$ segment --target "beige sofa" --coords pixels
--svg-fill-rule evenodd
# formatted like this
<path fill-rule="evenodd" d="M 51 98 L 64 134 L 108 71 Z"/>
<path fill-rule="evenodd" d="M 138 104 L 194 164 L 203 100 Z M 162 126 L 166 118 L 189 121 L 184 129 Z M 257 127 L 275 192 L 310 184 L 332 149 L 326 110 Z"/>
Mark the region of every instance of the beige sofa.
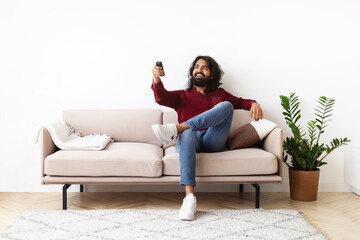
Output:
<path fill-rule="evenodd" d="M 117 184 L 131 185 L 136 184 L 179 184 L 180 176 L 180 169 L 178 155 L 175 150 L 175 140 L 164 146 L 157 139 L 151 129 L 151 125 L 158 124 L 177 123 L 177 115 L 175 111 L 162 111 L 158 109 L 124 109 L 120 110 L 64 110 L 62 119 L 70 126 L 84 135 L 96 133 L 105 133 L 111 135 L 115 141 L 109 144 L 103 151 L 59 150 L 54 144 L 48 131 L 44 128 L 40 131 L 41 165 L 41 184 L 63 184 L 63 209 L 67 209 L 67 188 L 73 184 L 80 184 L 82 192 L 84 184 Z M 197 153 L 197 159 L 196 180 L 198 184 L 241 184 L 251 184 L 256 188 L 255 207 L 259 207 L 260 184 L 269 183 L 282 183 L 282 132 L 281 128 L 275 128 L 257 147 L 212 153 Z M 251 120 L 248 111 L 242 110 L 235 110 L 231 131 L 233 131 Z"/>

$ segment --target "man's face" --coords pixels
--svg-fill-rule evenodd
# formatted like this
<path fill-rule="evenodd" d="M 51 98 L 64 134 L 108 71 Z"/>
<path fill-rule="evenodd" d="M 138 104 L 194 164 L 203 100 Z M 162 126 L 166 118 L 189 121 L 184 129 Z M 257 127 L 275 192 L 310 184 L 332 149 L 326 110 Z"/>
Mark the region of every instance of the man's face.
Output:
<path fill-rule="evenodd" d="M 211 76 L 211 72 L 207 61 L 203 59 L 199 59 L 195 64 L 193 72 L 193 76 L 192 81 L 193 82 L 195 86 L 206 86 L 208 83 L 213 77 Z"/>

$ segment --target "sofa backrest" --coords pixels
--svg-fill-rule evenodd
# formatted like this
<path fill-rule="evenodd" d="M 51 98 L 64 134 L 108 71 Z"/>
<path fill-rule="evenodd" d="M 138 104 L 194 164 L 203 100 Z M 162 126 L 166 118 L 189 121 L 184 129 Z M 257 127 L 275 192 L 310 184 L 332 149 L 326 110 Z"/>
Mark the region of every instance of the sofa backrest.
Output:
<path fill-rule="evenodd" d="M 241 109 L 235 109 L 232 123 L 230 131 L 230 133 L 240 127 L 253 120 L 250 116 L 250 111 Z"/>
<path fill-rule="evenodd" d="M 240 127 L 251 121 L 252 121 L 250 114 L 248 110 L 239 109 L 235 109 L 232 123 L 230 131 L 230 133 Z M 177 114 L 174 110 L 170 110 L 168 111 L 164 111 L 163 116 L 163 124 L 176 123 L 177 125 L 178 121 Z M 174 140 L 167 145 L 163 147 L 167 148 L 171 146 L 174 146 L 176 141 Z"/>
<path fill-rule="evenodd" d="M 164 111 L 157 109 L 108 109 L 96 110 L 74 109 L 72 110 L 65 110 L 63 113 L 63 120 L 75 130 L 80 132 L 82 136 L 97 133 L 103 133 L 108 134 L 113 137 L 116 142 L 137 142 L 155 144 L 153 145 L 162 146 L 161 142 L 156 137 L 152 130 L 151 125 L 156 124 L 161 124 L 178 123 L 177 114 L 174 110 Z M 240 127 L 252 120 L 249 115 L 249 111 L 240 109 L 235 109 L 230 133 Z M 167 148 L 175 145 L 175 139 L 163 148 Z"/>
<path fill-rule="evenodd" d="M 152 130 L 151 125 L 156 124 L 162 124 L 162 111 L 159 109 L 126 109 L 112 110 L 108 110 L 65 110 L 63 113 L 63 120 L 70 126 L 77 131 L 80 131 L 82 136 L 97 133 L 106 133 L 113 137 L 116 142 L 135 142 L 148 143 L 161 146 L 162 144 L 156 137 Z"/>

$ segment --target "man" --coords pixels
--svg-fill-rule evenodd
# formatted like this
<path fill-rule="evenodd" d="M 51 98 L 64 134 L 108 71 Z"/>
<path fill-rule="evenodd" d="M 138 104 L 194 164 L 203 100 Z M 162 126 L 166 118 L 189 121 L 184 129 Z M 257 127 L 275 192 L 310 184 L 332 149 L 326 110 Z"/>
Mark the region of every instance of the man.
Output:
<path fill-rule="evenodd" d="M 164 145 L 176 137 L 176 151 L 179 152 L 181 178 L 179 183 L 184 186 L 186 194 L 181 207 L 178 218 L 182 220 L 194 220 L 196 209 L 196 199 L 194 189 L 196 184 L 195 180 L 196 152 L 216 152 L 223 151 L 230 129 L 233 116 L 233 108 L 250 110 L 250 116 L 257 121 L 263 117 L 263 113 L 259 104 L 255 101 L 236 97 L 219 87 L 223 72 L 217 62 L 212 58 L 208 56 L 198 56 L 193 62 L 188 73 L 188 85 L 186 90 L 166 91 L 160 77 L 165 75 L 164 69 L 158 66 L 153 66 L 152 71 L 153 75 L 152 88 L 154 92 L 155 100 L 158 104 L 173 108 L 177 112 L 179 124 L 155 125 L 152 126 L 154 133 Z"/>

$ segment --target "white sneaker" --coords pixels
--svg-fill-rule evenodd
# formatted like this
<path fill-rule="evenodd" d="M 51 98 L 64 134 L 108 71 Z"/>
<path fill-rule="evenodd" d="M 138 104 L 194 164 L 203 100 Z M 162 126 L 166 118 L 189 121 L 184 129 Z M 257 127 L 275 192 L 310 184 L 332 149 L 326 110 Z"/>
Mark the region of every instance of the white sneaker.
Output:
<path fill-rule="evenodd" d="M 165 145 L 166 145 L 177 136 L 177 129 L 175 124 L 168 124 L 164 125 L 157 124 L 153 125 L 152 124 L 152 129 L 154 132 L 157 138 Z"/>
<path fill-rule="evenodd" d="M 189 221 L 194 219 L 195 217 L 197 201 L 195 196 L 193 194 L 189 194 L 183 199 L 183 203 L 179 212 L 178 218 L 182 220 L 187 220 Z"/>

